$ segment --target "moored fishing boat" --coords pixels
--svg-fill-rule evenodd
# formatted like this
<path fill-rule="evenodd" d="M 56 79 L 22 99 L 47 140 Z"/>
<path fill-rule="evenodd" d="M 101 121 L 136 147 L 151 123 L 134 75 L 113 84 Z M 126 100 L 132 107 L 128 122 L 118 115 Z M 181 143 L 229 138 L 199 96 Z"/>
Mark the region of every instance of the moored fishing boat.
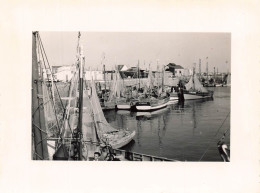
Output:
<path fill-rule="evenodd" d="M 161 86 L 157 79 L 157 86 L 153 86 L 155 81 L 153 76 L 151 70 L 149 70 L 147 85 L 147 90 L 145 94 L 139 97 L 139 101 L 137 103 L 136 101 L 135 107 L 137 111 L 152 111 L 167 107 L 166 106 L 169 101 L 170 97 L 169 96 L 166 92 L 163 92 L 164 87 L 163 82 L 163 76 L 162 79 L 162 84 Z"/>
<path fill-rule="evenodd" d="M 195 69 L 193 69 L 193 74 L 190 79 L 188 83 L 184 86 L 187 88 L 183 90 L 184 95 L 184 99 L 187 100 L 201 99 L 206 98 L 212 98 L 213 96 L 213 91 L 210 91 L 204 88 L 202 84 L 200 82 L 195 73 Z"/>
<path fill-rule="evenodd" d="M 168 112 L 169 110 L 169 108 L 163 108 L 158 110 L 152 111 L 147 111 L 149 112 L 145 111 L 140 111 L 136 112 L 136 117 L 138 118 L 142 117 L 151 118 L 156 117 Z"/>
<path fill-rule="evenodd" d="M 129 110 L 132 108 L 133 104 L 131 94 L 131 87 L 128 86 L 128 87 L 124 85 L 124 82 L 120 74 L 116 69 L 115 72 L 115 78 L 112 83 L 111 90 L 109 97 L 109 101 L 113 101 L 115 104 L 115 108 L 119 110 Z"/>
<path fill-rule="evenodd" d="M 127 144 L 133 139 L 135 135 L 135 131 L 121 130 L 116 129 L 109 125 L 105 118 L 96 94 L 96 89 L 93 81 L 91 81 L 90 86 L 92 90 L 92 95 L 90 96 L 91 108 L 96 125 L 96 129 L 98 137 L 99 138 L 101 142 L 110 144 L 113 148 L 118 148 L 122 147 Z"/>
<path fill-rule="evenodd" d="M 226 80 L 226 86 L 231 86 L 231 74 L 229 72 Z"/>
<path fill-rule="evenodd" d="M 177 101 L 178 99 L 178 93 L 177 92 L 173 92 L 171 93 L 170 94 L 170 99 L 168 100 L 173 101 Z"/>
<path fill-rule="evenodd" d="M 169 97 L 160 97 L 156 98 L 150 97 L 148 99 L 144 99 L 139 101 L 140 102 L 137 102 L 135 106 L 138 111 L 152 111 L 164 108 L 166 107 L 169 100 Z"/>
<path fill-rule="evenodd" d="M 132 106 L 132 104 L 130 100 L 130 99 L 125 98 L 121 97 L 122 98 L 118 98 L 116 104 L 116 108 L 119 110 L 130 110 Z"/>

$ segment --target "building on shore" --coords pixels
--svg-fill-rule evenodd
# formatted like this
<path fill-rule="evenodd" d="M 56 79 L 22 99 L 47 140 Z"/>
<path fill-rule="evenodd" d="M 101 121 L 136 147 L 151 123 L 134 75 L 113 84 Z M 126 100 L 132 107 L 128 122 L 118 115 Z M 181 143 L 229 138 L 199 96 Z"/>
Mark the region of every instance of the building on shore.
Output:
<path fill-rule="evenodd" d="M 52 66 L 52 71 L 54 78 L 55 81 L 61 81 L 66 82 L 70 81 L 73 75 L 74 69 L 75 71 L 75 66 L 73 65 L 62 65 L 64 66 L 59 65 L 56 65 Z"/>
<path fill-rule="evenodd" d="M 186 69 L 184 68 L 180 65 L 178 65 L 174 63 L 170 63 L 166 65 L 165 71 L 168 71 L 172 73 L 173 74 L 173 78 L 174 77 L 189 76 L 191 74 L 189 69 Z"/>

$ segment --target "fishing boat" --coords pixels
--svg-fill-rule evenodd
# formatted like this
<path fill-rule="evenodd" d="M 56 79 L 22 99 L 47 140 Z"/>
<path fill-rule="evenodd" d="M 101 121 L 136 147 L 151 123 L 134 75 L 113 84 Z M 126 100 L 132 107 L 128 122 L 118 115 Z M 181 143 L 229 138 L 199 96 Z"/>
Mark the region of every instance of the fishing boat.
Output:
<path fill-rule="evenodd" d="M 231 74 L 229 72 L 226 80 L 226 86 L 231 86 Z"/>
<path fill-rule="evenodd" d="M 170 95 L 170 101 L 178 101 L 178 93 L 176 92 L 171 92 Z"/>
<path fill-rule="evenodd" d="M 207 82 L 204 82 L 203 85 L 205 87 L 216 87 L 216 85 L 214 81 L 210 82 L 211 81 Z"/>
<path fill-rule="evenodd" d="M 161 109 L 166 107 L 169 100 L 169 97 L 165 96 L 166 97 L 161 97 L 153 98 L 155 97 L 150 97 L 147 99 L 143 99 L 136 103 L 136 107 L 137 111 L 152 111 Z"/>
<path fill-rule="evenodd" d="M 99 93 L 101 90 L 101 94 L 99 94 L 99 96 L 101 103 L 102 110 L 112 110 L 116 108 L 116 103 L 115 99 L 111 93 L 111 90 L 113 90 L 116 88 L 110 87 L 114 85 L 114 81 L 112 81 L 112 84 L 110 80 L 108 83 L 106 74 L 105 64 L 103 64 L 105 58 L 105 54 L 104 53 L 101 62 L 102 66 L 103 65 L 104 83 L 104 90 L 102 90 L 101 84 L 99 81 Z M 107 90 L 107 83 L 109 84 L 109 88 Z"/>
<path fill-rule="evenodd" d="M 157 117 L 168 112 L 169 112 L 169 108 L 164 108 L 154 111 L 149 112 L 145 111 L 140 111 L 136 112 L 136 116 L 138 119 L 143 117 L 148 118 L 152 118 Z"/>
<path fill-rule="evenodd" d="M 116 109 L 121 110 L 130 110 L 132 105 L 130 96 L 129 92 L 129 87 L 124 86 L 124 82 L 122 78 L 121 77 L 120 73 L 116 70 L 115 73 L 115 78 L 112 83 L 111 93 L 109 97 L 111 100 L 115 100 L 116 108 Z"/>
<path fill-rule="evenodd" d="M 200 82 L 195 73 L 195 67 L 193 70 L 193 73 L 188 83 L 184 86 L 187 88 L 183 90 L 184 95 L 184 99 L 187 100 L 201 99 L 206 98 L 212 98 L 213 96 L 213 91 L 210 91 L 204 88 L 202 84 Z"/>
<path fill-rule="evenodd" d="M 154 78 L 150 69 L 149 71 L 147 85 L 147 93 L 146 93 L 140 97 L 138 103 L 137 101 L 135 107 L 137 111 L 152 111 L 161 109 L 166 107 L 169 100 L 170 99 L 167 93 L 163 92 L 163 78 L 162 79 L 162 84 L 160 87 L 159 84 L 158 80 L 157 82 L 157 87 L 158 88 L 154 87 Z"/>

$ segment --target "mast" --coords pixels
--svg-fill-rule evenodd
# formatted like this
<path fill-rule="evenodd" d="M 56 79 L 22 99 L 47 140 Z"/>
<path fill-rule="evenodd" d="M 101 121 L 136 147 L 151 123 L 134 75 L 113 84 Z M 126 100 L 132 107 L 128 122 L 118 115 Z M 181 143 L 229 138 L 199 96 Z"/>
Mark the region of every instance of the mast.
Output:
<path fill-rule="evenodd" d="M 139 86 L 139 91 L 140 89 L 140 73 L 139 60 L 138 61 L 138 76 L 139 84 L 138 82 Z"/>
<path fill-rule="evenodd" d="M 215 68 L 214 66 L 214 68 L 214 83 L 216 79 Z"/>
<path fill-rule="evenodd" d="M 165 68 L 164 70 L 165 66 L 163 64 L 162 71 L 162 92 L 164 92 L 164 74 Z"/>
<path fill-rule="evenodd" d="M 199 79 L 201 79 L 201 59 L 199 59 Z"/>
<path fill-rule="evenodd" d="M 47 134 L 46 129 L 44 114 L 43 103 L 42 80 L 44 78 L 40 76 L 39 68 L 37 59 L 36 46 L 36 40 L 38 36 L 38 32 L 33 32 L 32 37 L 32 131 L 34 135 L 33 134 L 34 146 L 36 156 L 35 159 L 38 160 L 48 160 L 47 138 Z"/>
<path fill-rule="evenodd" d="M 103 54 L 103 57 L 101 61 L 101 66 L 103 63 L 103 71 L 104 75 L 105 87 L 105 95 L 106 93 L 106 74 L 105 63 L 104 65 L 103 61 L 105 58 L 105 54 Z"/>
<path fill-rule="evenodd" d="M 207 78 L 207 83 L 208 81 L 208 57 L 206 57 L 207 63 L 206 61 L 206 66 Z"/>
<path fill-rule="evenodd" d="M 159 89 L 159 68 L 158 59 L 157 62 L 157 82 L 158 88 L 156 89 Z"/>
<path fill-rule="evenodd" d="M 216 75 L 219 83 L 219 77 L 218 70 L 218 66 L 217 68 L 217 72 Z"/>
<path fill-rule="evenodd" d="M 79 160 L 82 160 L 82 147 L 81 140 L 82 128 L 82 124 L 83 106 L 83 63 L 84 59 L 83 52 L 83 47 L 78 44 L 78 48 L 79 64 L 79 114 L 78 125 L 77 130 L 78 128 L 78 139 L 79 137 L 78 146 Z M 80 42 L 80 35 L 81 37 L 80 31 L 78 37 L 79 41 L 77 42 Z"/>
<path fill-rule="evenodd" d="M 192 78 L 193 84 L 193 88 L 195 91 L 195 83 L 194 79 L 195 71 L 196 63 L 194 63 L 193 70 Z"/>
<path fill-rule="evenodd" d="M 105 95 L 106 93 L 106 74 L 105 65 L 103 63 L 103 71 L 104 75 L 105 87 Z"/>

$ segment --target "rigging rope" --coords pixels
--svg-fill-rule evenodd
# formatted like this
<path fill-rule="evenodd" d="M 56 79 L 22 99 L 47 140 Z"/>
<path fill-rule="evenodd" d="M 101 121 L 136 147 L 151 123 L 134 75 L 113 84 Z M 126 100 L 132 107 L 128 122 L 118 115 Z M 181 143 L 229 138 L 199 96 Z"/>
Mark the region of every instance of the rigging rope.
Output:
<path fill-rule="evenodd" d="M 213 137 L 211 141 L 213 141 L 213 140 L 217 135 L 220 130 L 220 129 L 223 125 L 230 114 L 230 112 L 229 112 L 224 120 L 219 128 L 216 133 Z M 210 147 L 211 143 L 209 143 L 208 147 L 199 160 L 200 162 L 202 159 L 203 158 Z"/>
<path fill-rule="evenodd" d="M 59 131 L 59 136 L 61 131 L 60 126 L 58 121 L 56 109 L 54 105 L 54 100 L 55 100 L 51 94 L 49 92 L 49 96 L 51 100 L 52 99 L 51 101 L 52 103 L 55 117 Z M 42 44 L 40 42 L 40 51 L 42 55 L 43 56 L 42 48 L 43 49 L 44 49 Z M 43 58 L 42 56 L 44 66 L 46 71 L 47 71 L 47 69 L 45 63 L 44 56 Z M 40 40 L 39 33 L 38 35 L 38 41 Z M 47 77 L 48 81 L 49 81 L 48 75 Z M 42 77 L 42 78 L 44 82 L 44 77 Z M 46 59 L 47 61 L 47 57 L 45 54 Z M 50 70 L 50 65 L 49 68 Z M 51 73 L 52 75 L 52 72 Z M 62 101 L 61 102 L 62 104 Z"/>
<path fill-rule="evenodd" d="M 44 48 L 42 43 L 40 35 L 38 34 L 40 44 L 41 44 L 44 54 L 46 58 L 47 63 L 51 73 L 51 75 L 54 81 L 54 76 L 51 70 L 49 62 Z M 57 93 L 58 95 L 63 108 L 64 110 L 64 105 L 63 105 L 59 92 L 56 84 L 54 82 L 55 87 L 57 91 Z"/>

